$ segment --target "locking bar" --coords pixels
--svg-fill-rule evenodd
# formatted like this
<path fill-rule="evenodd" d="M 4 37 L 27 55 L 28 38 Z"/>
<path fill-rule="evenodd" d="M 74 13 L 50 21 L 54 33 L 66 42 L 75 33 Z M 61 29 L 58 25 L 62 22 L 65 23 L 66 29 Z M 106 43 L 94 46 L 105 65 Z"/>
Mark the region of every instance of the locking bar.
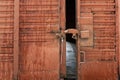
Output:
<path fill-rule="evenodd" d="M 64 31 L 66 33 L 77 34 L 80 32 L 76 29 L 68 29 Z"/>
<path fill-rule="evenodd" d="M 77 39 L 79 35 L 79 31 L 76 29 L 68 29 L 63 32 L 66 34 L 72 34 L 72 38 L 75 39 Z"/>

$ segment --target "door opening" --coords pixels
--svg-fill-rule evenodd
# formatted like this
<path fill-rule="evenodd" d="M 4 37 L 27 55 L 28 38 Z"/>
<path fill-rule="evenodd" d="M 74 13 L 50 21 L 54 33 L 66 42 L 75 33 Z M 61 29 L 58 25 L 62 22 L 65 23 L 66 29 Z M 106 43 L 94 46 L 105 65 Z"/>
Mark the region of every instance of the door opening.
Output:
<path fill-rule="evenodd" d="M 76 80 L 77 73 L 76 75 L 77 72 L 76 65 L 76 40 L 72 38 L 72 34 L 66 34 L 66 61 L 67 75 L 67 80 Z M 66 0 L 66 29 L 72 29 L 70 28 L 75 29 L 76 27 L 76 11 L 75 2 L 76 4 L 75 0 Z"/>
<path fill-rule="evenodd" d="M 75 28 L 76 28 L 76 17 L 75 4 L 75 0 L 66 0 L 66 29 Z M 75 43 L 75 42 L 74 38 L 73 40 L 71 36 L 73 35 L 71 34 L 67 34 L 67 38 L 66 36 L 67 41 L 74 43 Z"/>

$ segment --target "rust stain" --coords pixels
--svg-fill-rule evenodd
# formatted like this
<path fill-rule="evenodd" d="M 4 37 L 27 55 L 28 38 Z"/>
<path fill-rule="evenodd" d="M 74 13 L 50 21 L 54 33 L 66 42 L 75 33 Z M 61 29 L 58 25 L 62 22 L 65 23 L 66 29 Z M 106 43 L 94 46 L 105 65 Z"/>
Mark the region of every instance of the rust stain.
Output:
<path fill-rule="evenodd" d="M 116 4 L 115 0 L 80 0 L 80 4 L 79 2 L 80 8 L 79 10 L 80 14 L 80 18 L 79 16 L 80 22 L 79 20 L 80 25 L 80 29 L 84 28 L 84 26 L 88 26 L 91 27 L 90 25 L 94 26 L 93 27 L 93 37 L 94 41 L 93 43 L 93 47 L 86 47 L 82 46 L 78 52 L 78 56 L 81 56 L 77 58 L 79 59 L 78 66 L 78 80 L 113 80 L 117 80 L 118 76 L 118 74 L 117 55 L 119 53 L 116 53 L 116 26 L 116 10 L 115 6 Z M 84 51 L 84 62 L 79 61 L 81 57 L 83 58 L 81 54 L 80 55 L 80 51 Z M 90 19 L 91 15 L 88 14 L 92 14 L 92 17 Z M 85 17 L 87 18 L 82 18 Z M 80 44 L 79 46 L 81 46 Z"/>
<path fill-rule="evenodd" d="M 14 3 L 13 0 L 9 0 L 9 1 L 2 0 L 1 2 L 0 0 L 0 80 L 13 80 L 13 67 L 14 69 L 13 60 L 14 60 L 13 57 L 14 56 L 13 52 L 13 48 L 14 44 L 13 41 L 14 39 L 13 40 L 14 34 L 13 36 L 14 29 L 14 25 L 13 27 L 14 23 L 14 14 L 13 16 L 14 10 L 14 6 L 13 8 Z"/>
<path fill-rule="evenodd" d="M 20 74 L 19 79 L 22 80 L 58 80 L 60 76 L 60 63 L 59 59 L 60 55 L 59 50 L 60 52 L 60 46 L 59 41 L 56 37 L 55 34 L 49 33 L 54 30 L 59 31 L 60 18 L 59 7 L 59 0 L 39 0 L 23 1 L 21 0 L 20 3 L 20 66 Z"/>
<path fill-rule="evenodd" d="M 14 54 L 16 55 L 14 51 L 15 49 L 14 43 L 16 39 L 14 34 L 18 32 L 14 30 L 16 26 L 20 26 L 19 29 L 19 35 L 17 35 L 17 40 L 19 37 L 19 42 L 20 42 L 19 46 L 17 45 L 19 48 L 20 53 L 18 57 L 19 57 L 19 62 L 17 66 L 16 67 L 20 66 L 19 67 L 19 72 L 18 79 L 21 80 L 59 80 L 60 76 L 65 77 L 66 75 L 66 69 L 65 65 L 66 65 L 65 61 L 66 57 L 65 52 L 66 52 L 64 47 L 66 46 L 65 43 L 66 41 L 60 44 L 60 40 L 56 38 L 56 34 L 51 34 L 51 31 L 58 31 L 64 32 L 65 30 L 65 0 L 20 0 L 20 12 L 19 17 L 20 15 L 20 21 L 15 21 L 14 14 L 14 4 L 15 0 L 1 0 L 0 3 L 0 80 L 13 80 L 14 77 L 13 74 L 16 73 L 17 68 L 15 70 L 14 62 L 14 58 L 15 58 Z M 88 32 L 83 34 L 83 38 L 87 38 L 86 41 L 90 44 L 86 46 L 80 46 L 86 44 L 85 40 L 82 41 L 85 43 L 82 43 L 81 38 L 77 38 L 77 49 L 78 47 L 77 62 L 78 80 L 117 80 L 118 76 L 118 69 L 119 37 L 119 31 L 118 25 L 119 27 L 119 20 L 115 17 L 119 16 L 119 11 L 118 10 L 120 1 L 118 5 L 118 0 L 76 0 L 76 9 L 77 13 L 76 15 L 77 21 L 76 19 L 77 28 L 80 32 L 83 28 L 85 31 L 88 27 L 93 32 L 93 36 L 89 35 Z M 62 56 L 60 57 L 60 45 L 62 49 L 63 48 L 61 51 Z M 92 43 L 90 43 L 88 37 L 90 37 Z M 60 59 L 63 59 L 61 61 L 63 62 L 60 62 Z M 85 52 L 81 54 L 80 53 L 80 52 Z M 88 46 L 91 44 L 92 44 L 92 46 Z"/>

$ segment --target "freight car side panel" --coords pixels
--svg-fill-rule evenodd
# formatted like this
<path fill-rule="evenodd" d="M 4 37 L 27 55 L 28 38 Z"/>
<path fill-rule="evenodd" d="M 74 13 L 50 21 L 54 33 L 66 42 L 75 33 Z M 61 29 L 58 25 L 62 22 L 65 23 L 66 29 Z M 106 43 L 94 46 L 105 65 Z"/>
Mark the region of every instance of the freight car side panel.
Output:
<path fill-rule="evenodd" d="M 0 80 L 13 80 L 13 59 L 14 61 L 13 56 L 13 48 L 14 42 L 13 44 L 14 40 L 13 42 L 14 38 L 13 40 L 14 25 L 14 0 L 1 0 L 0 3 Z"/>
<path fill-rule="evenodd" d="M 89 37 L 87 38 L 80 38 L 80 41 L 81 45 L 79 45 L 80 49 L 80 50 L 78 53 L 78 79 L 81 80 L 117 80 L 118 75 L 117 68 L 118 70 L 117 61 L 117 55 L 118 53 L 116 51 L 116 3 L 115 1 L 117 0 L 78 0 L 78 12 L 79 16 L 76 16 L 80 19 L 78 21 L 79 24 L 79 28 L 78 29 L 82 31 L 87 30 L 89 30 Z M 91 35 L 92 32 L 92 37 Z M 87 43 L 89 44 L 84 44 Z M 91 29 L 92 27 L 92 31 Z"/>
<path fill-rule="evenodd" d="M 59 1 L 60 0 L 20 0 L 20 46 L 19 67 L 20 65 L 19 69 L 20 73 L 19 78 L 21 80 L 59 80 L 60 72 L 59 73 L 60 65 L 59 59 L 60 53 L 59 55 L 60 50 L 59 39 L 58 40 L 54 32 L 58 32 L 60 28 L 59 29 L 60 22 Z"/>

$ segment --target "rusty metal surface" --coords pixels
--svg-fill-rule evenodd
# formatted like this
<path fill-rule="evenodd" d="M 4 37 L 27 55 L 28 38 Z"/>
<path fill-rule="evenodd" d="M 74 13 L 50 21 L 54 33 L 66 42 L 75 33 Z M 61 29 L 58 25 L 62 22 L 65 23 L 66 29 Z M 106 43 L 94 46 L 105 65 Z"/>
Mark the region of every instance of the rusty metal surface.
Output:
<path fill-rule="evenodd" d="M 60 71 L 60 76 L 64 78 L 65 76 L 66 78 L 66 42 L 65 37 L 63 41 L 62 39 L 60 45 L 61 43 L 60 47 L 61 45 L 60 49 L 61 48 L 60 52 L 61 54 L 61 58 Z M 60 5 L 61 11 L 60 9 L 61 15 L 60 13 L 61 21 L 60 19 L 61 33 L 63 33 L 64 32 L 66 23 L 65 14 L 65 6 L 66 0 L 60 0 Z M 65 36 L 65 35 L 66 34 L 62 35 Z"/>
<path fill-rule="evenodd" d="M 80 46 L 83 47 L 93 47 L 94 43 L 93 42 L 93 24 L 94 26 L 93 21 L 93 13 L 81 13 L 80 16 L 80 25 L 79 29 L 80 27 L 80 32 L 86 31 L 90 31 L 88 32 L 89 34 L 85 35 L 87 34 L 82 34 L 81 32 L 80 41 Z M 87 38 L 82 38 L 86 36 L 90 36 Z"/>
<path fill-rule="evenodd" d="M 117 80 L 118 78 L 118 73 L 117 56 L 115 55 L 119 54 L 116 52 L 116 26 L 116 10 L 115 6 L 116 4 L 115 0 L 77 0 L 79 1 L 78 6 L 81 8 L 78 8 L 79 16 L 77 16 L 79 20 L 78 20 L 80 25 L 79 26 L 78 25 L 79 29 L 84 28 L 83 26 L 87 26 L 92 27 L 88 25 L 90 25 L 90 23 L 93 27 L 93 47 L 82 47 L 80 44 L 78 47 L 78 80 Z M 83 19 L 84 14 L 88 14 L 88 13 L 92 14 L 93 17 L 91 19 L 89 15 L 86 19 Z M 80 53 L 82 50 L 84 53 L 82 56 Z M 80 52 L 79 50 L 80 48 Z M 83 61 L 80 61 L 81 60 Z"/>
<path fill-rule="evenodd" d="M 117 15 L 116 22 L 116 52 L 119 53 L 118 55 L 117 53 L 117 57 L 119 68 L 120 66 L 120 55 L 119 57 L 120 52 L 120 43 L 119 45 L 120 41 L 120 34 L 119 36 L 120 32 L 120 26 L 119 28 L 120 22 L 120 14 L 119 16 L 120 10 L 120 1 L 118 0 L 116 0 L 116 17 Z M 119 76 L 120 74 L 120 68 L 119 69 Z"/>
<path fill-rule="evenodd" d="M 19 67 L 19 0 L 14 0 L 14 52 L 13 50 L 14 56 L 14 80 L 17 80 L 18 78 L 19 73 L 18 75 Z"/>
<path fill-rule="evenodd" d="M 60 0 L 19 0 L 13 1 L 15 0 L 4 0 L 0 1 L 0 80 L 13 80 L 13 75 L 15 80 L 17 77 L 21 80 L 58 80 L 60 77 L 60 70 L 61 68 L 63 72 L 61 72 L 64 76 L 65 74 L 65 64 L 63 61 L 64 66 L 60 66 L 60 42 L 57 38 L 55 34 L 52 34 L 49 32 L 54 31 L 59 31 L 61 25 L 63 30 L 64 28 L 65 23 L 60 21 L 66 20 L 63 18 L 65 17 L 60 17 L 64 12 L 64 6 L 61 11 L 60 13 L 60 5 L 64 2 L 60 2 Z M 19 63 L 18 61 L 18 57 L 19 57 Z M 20 10 L 20 14 L 19 16 L 19 12 Z M 63 54 L 64 58 L 65 54 Z M 19 72 L 18 74 L 18 70 L 19 68 Z M 65 51 L 66 50 L 62 51 L 65 52 Z M 19 2 L 19 1 L 20 1 L 20 5 Z M 18 55 L 20 52 L 19 56 Z M 19 74 L 18 76 L 16 75 Z"/>
<path fill-rule="evenodd" d="M 14 5 L 13 7 L 14 3 L 14 0 L 1 0 L 0 3 L 0 80 L 13 80 L 13 50 L 14 42 L 13 44 L 14 40 L 13 42 L 14 38 L 13 40 L 14 35 L 13 37 L 14 25 L 14 13 L 13 15 L 14 11 Z"/>
<path fill-rule="evenodd" d="M 60 0 L 20 0 L 20 62 L 19 67 L 20 65 L 19 72 L 20 70 L 19 76 L 19 80 L 59 80 L 60 74 L 60 48 L 59 39 L 56 38 L 56 35 L 51 33 L 51 31 L 59 31 L 60 27 L 60 12 L 59 8 L 60 4 Z"/>
<path fill-rule="evenodd" d="M 19 14 L 13 11 L 17 9 L 16 8 L 14 4 L 14 0 L 1 0 L 0 3 L 0 80 L 13 80 L 13 75 L 18 76 L 13 74 L 16 74 L 18 71 L 18 66 L 19 66 L 19 80 L 59 80 L 60 76 L 60 72 L 63 77 L 66 76 L 65 61 L 65 50 L 64 46 L 66 46 L 66 41 L 62 42 L 60 47 L 60 43 L 59 39 L 57 39 L 55 34 L 51 34 L 51 31 L 58 31 L 58 33 L 61 25 L 61 31 L 64 32 L 65 28 L 65 2 L 61 0 L 20 0 L 20 21 L 19 23 L 18 18 Z M 116 36 L 116 33 L 119 34 L 118 28 L 119 24 L 118 20 L 116 18 L 118 15 L 117 8 L 119 8 L 118 6 L 116 7 L 117 0 L 77 0 L 77 29 L 82 31 L 82 29 L 85 30 L 92 27 L 93 29 L 93 38 L 91 38 L 91 36 L 86 35 L 92 39 L 93 39 L 92 47 L 84 47 L 82 46 L 80 38 L 77 41 L 78 53 L 78 57 L 77 59 L 78 63 L 77 67 L 78 71 L 78 80 L 117 80 L 118 75 L 117 71 L 118 67 L 117 64 L 118 60 L 116 56 L 118 53 L 119 47 L 119 43 L 118 39 L 119 35 Z M 18 47 L 20 47 L 19 64 L 20 65 L 14 65 L 19 63 L 14 59 L 19 59 L 14 56 L 15 55 L 19 55 L 17 54 L 18 50 Z M 60 48 L 64 48 L 61 52 L 62 56 L 60 56 Z M 20 45 L 18 41 L 18 40 L 20 37 Z M 16 30 L 20 29 L 20 32 L 16 31 Z M 87 43 L 85 41 L 83 45 Z M 85 52 L 82 55 L 81 52 Z M 92 14 L 93 15 L 88 15 L 88 14 Z M 116 21 L 118 22 L 116 25 Z M 18 28 L 19 26 L 20 24 L 20 28 Z M 61 62 L 60 64 L 60 60 L 61 58 Z M 64 7 L 59 7 L 62 6 Z M 84 35 L 83 38 L 85 37 Z M 16 62 L 13 61 L 15 60 Z M 60 71 L 61 68 L 61 73 Z"/>
<path fill-rule="evenodd" d="M 81 64 L 81 68 L 79 68 L 79 71 L 81 72 L 78 72 L 83 74 L 79 74 L 79 78 L 81 78 L 78 80 L 82 79 L 80 80 L 118 80 L 118 78 L 116 76 L 117 72 L 116 71 L 117 68 L 116 65 L 117 67 L 116 63 L 112 62 L 102 62 L 104 63 L 98 62 L 86 62 L 88 63 L 83 63 Z"/>

